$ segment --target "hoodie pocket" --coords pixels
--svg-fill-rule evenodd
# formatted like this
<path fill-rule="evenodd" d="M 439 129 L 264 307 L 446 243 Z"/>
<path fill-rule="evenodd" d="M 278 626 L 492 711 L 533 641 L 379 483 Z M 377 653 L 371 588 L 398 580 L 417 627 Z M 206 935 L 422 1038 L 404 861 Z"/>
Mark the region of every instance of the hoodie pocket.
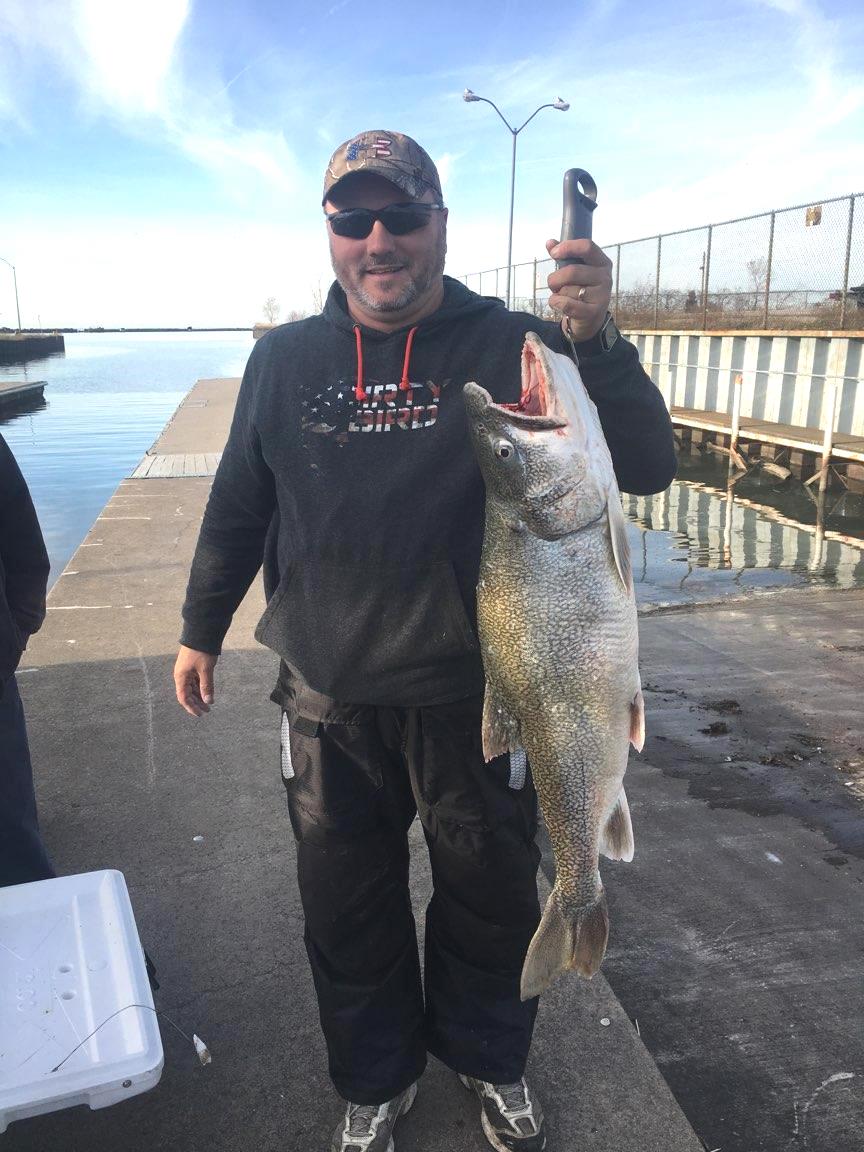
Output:
<path fill-rule="evenodd" d="M 297 565 L 284 576 L 256 631 L 256 638 L 297 668 L 309 685 L 340 700 L 408 703 L 413 688 L 477 655 L 479 647 L 462 601 L 453 567 L 447 560 L 429 564 L 391 567 Z"/>

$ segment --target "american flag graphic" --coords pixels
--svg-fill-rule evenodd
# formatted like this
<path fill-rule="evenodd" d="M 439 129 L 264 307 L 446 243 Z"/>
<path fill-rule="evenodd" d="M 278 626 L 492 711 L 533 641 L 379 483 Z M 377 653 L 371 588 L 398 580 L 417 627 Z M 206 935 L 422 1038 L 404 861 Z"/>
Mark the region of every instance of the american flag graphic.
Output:
<path fill-rule="evenodd" d="M 302 401 L 303 415 L 302 419 L 304 426 L 315 432 L 329 432 L 346 424 L 349 407 L 354 400 L 353 391 L 350 384 L 341 381 L 338 385 L 331 384 Z"/>
<path fill-rule="evenodd" d="M 375 157 L 390 157 L 392 154 L 390 148 L 392 142 L 389 138 L 381 137 L 377 137 L 374 143 L 373 149 Z"/>

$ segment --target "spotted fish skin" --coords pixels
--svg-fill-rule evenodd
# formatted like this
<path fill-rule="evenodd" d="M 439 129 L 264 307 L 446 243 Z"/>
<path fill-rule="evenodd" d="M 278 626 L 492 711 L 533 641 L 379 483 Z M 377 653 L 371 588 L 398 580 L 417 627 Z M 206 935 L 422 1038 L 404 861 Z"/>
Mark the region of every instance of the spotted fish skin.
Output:
<path fill-rule="evenodd" d="M 558 973 L 571 968 L 590 978 L 603 962 L 609 925 L 598 857 L 633 858 L 632 828 L 623 783 L 631 743 L 642 748 L 644 717 L 639 677 L 637 619 L 624 517 L 612 463 L 595 408 L 572 361 L 546 348 L 535 334 L 528 333 L 522 355 L 523 391 L 518 410 L 494 404 L 486 391 L 475 384 L 465 385 L 464 398 L 486 487 L 486 524 L 477 594 L 478 626 L 487 684 L 482 728 L 485 758 L 523 747 L 526 751 L 555 856 L 557 880 L 525 959 L 521 982 L 522 999 L 538 995 Z"/>

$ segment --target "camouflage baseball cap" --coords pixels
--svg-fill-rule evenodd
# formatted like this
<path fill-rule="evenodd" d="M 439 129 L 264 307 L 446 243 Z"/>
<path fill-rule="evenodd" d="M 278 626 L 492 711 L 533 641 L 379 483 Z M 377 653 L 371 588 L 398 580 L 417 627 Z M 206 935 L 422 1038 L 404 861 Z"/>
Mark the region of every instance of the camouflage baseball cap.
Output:
<path fill-rule="evenodd" d="M 442 194 L 439 176 L 435 165 L 424 149 L 411 138 L 398 132 L 380 131 L 366 131 L 342 144 L 332 155 L 325 174 L 323 204 L 341 181 L 352 173 L 365 171 L 379 175 L 391 182 L 413 199 L 419 198 L 429 189 L 441 200 Z"/>

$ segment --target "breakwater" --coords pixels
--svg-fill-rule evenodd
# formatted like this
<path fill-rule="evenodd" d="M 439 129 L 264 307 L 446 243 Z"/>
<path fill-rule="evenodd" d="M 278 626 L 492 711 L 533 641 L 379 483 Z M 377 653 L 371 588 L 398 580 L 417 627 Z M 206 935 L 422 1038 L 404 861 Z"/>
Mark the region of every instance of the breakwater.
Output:
<path fill-rule="evenodd" d="M 0 364 L 10 364 L 21 363 L 65 351 L 65 341 L 62 333 L 54 332 L 50 333 L 0 333 Z"/>

